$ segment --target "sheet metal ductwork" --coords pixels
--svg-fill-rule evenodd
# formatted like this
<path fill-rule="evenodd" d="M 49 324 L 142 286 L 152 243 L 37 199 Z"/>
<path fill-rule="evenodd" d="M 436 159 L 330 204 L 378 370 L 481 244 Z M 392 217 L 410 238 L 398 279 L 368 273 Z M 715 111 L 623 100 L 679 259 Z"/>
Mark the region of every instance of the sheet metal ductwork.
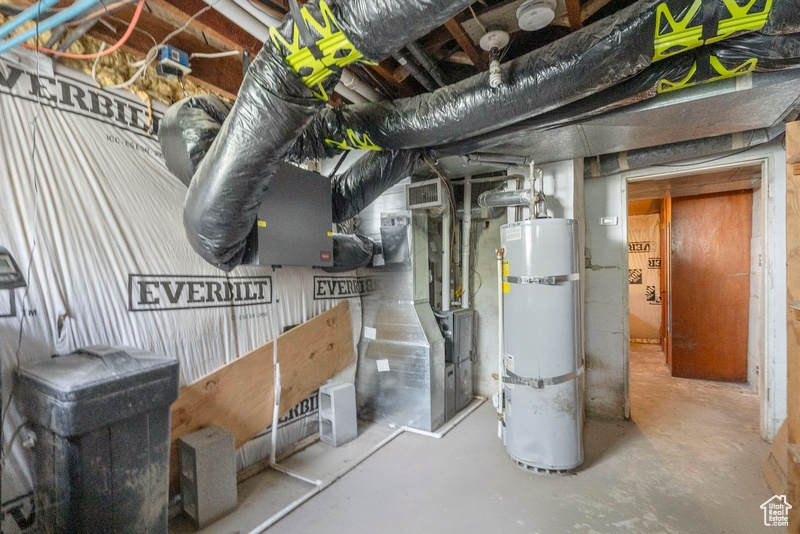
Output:
<path fill-rule="evenodd" d="M 337 68 L 355 60 L 378 60 L 446 21 L 472 2 L 462 2 L 341 0 L 331 6 L 314 2 L 304 5 L 300 32 L 289 16 L 252 63 L 233 109 L 195 174 L 185 203 L 184 221 L 191 244 L 206 260 L 228 271 L 239 263 L 260 202 L 273 174 L 283 160 L 320 159 L 351 149 L 392 150 L 427 148 L 464 154 L 497 133 L 514 134 L 499 128 L 515 128 L 523 121 L 570 121 L 570 114 L 597 114 L 626 102 L 691 85 L 752 72 L 792 67 L 798 63 L 799 8 L 791 0 L 755 0 L 744 6 L 726 0 L 643 0 L 603 20 L 502 66 L 503 85 L 495 89 L 488 85 L 488 72 L 415 98 L 350 106 L 338 109 L 324 108 L 324 98 L 339 78 L 334 67 L 329 74 L 298 59 L 332 35 L 346 43 Z M 374 159 L 371 164 L 384 169 L 389 161 Z M 359 205 L 344 211 L 355 214 Z M 542 127 L 524 122 L 521 127 Z M 364 183 L 355 189 L 372 189 Z M 412 157 L 412 152 L 393 158 Z"/>
<path fill-rule="evenodd" d="M 184 206 L 184 222 L 190 243 L 203 258 L 228 272 L 241 262 L 246 246 L 246 240 L 257 218 L 258 208 L 273 176 L 308 123 L 325 105 L 326 98 L 338 81 L 341 68 L 358 61 L 377 61 L 447 21 L 469 5 L 470 0 L 410 0 L 399 3 L 388 0 L 340 0 L 330 6 L 321 0 L 308 3 L 285 18 L 280 27 L 271 30 L 272 40 L 265 44 L 253 61 L 245 77 L 236 102 L 214 141 L 193 176 Z"/>

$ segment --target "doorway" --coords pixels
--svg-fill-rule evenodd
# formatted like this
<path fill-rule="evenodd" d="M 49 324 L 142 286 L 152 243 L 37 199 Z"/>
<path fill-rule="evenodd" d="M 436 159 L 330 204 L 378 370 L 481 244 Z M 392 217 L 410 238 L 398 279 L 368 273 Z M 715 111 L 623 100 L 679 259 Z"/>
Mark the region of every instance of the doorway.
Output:
<path fill-rule="evenodd" d="M 639 346 L 631 354 L 658 351 L 671 376 L 718 381 L 746 383 L 758 393 L 762 355 L 763 320 L 761 309 L 761 258 L 763 235 L 761 180 L 761 165 L 749 165 L 662 179 L 645 179 L 628 183 L 628 237 L 630 324 L 630 340 Z"/>

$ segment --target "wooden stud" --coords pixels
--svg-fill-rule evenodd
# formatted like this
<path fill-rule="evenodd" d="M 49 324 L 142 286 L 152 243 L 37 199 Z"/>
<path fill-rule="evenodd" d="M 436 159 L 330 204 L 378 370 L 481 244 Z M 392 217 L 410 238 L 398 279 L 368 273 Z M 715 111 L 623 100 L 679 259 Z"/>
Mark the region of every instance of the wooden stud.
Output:
<path fill-rule="evenodd" d="M 566 0 L 566 4 L 567 12 L 570 28 L 573 32 L 581 28 L 582 28 L 582 19 L 581 6 L 579 0 Z"/>
<path fill-rule="evenodd" d="M 791 164 L 800 163 L 800 121 L 798 121 L 786 124 L 786 147 L 787 163 Z"/>
<path fill-rule="evenodd" d="M 590 0 L 582 5 L 580 10 L 581 14 L 581 18 L 582 22 L 584 22 L 598 11 L 610 3 L 611 0 Z"/>
<path fill-rule="evenodd" d="M 237 57 L 224 57 L 213 59 L 198 59 L 193 61 L 192 72 L 187 78 L 197 84 L 231 99 L 235 99 L 243 78 L 241 59 Z M 146 11 L 142 11 L 137 27 L 151 34 L 159 42 L 176 28 Z M 190 52 L 212 53 L 220 51 L 193 36 L 184 32 L 173 37 L 169 42 L 178 48 Z M 137 58 L 143 58 L 153 46 L 152 40 L 142 32 L 134 31 L 121 49 Z M 104 25 L 98 24 L 89 32 L 91 36 L 111 44 L 115 43 L 119 40 L 121 32 L 114 32 Z M 127 21 L 131 19 L 134 8 L 130 6 L 120 10 L 115 16 Z"/>
<path fill-rule="evenodd" d="M 232 50 L 247 50 L 254 54 L 260 50 L 262 43 L 216 11 L 211 9 L 194 19 L 190 25 L 185 31 L 200 40 L 204 40 L 211 46 L 221 51 Z M 153 15 L 176 27 L 182 27 L 190 17 L 209 6 L 202 0 L 147 0 L 147 7 Z"/>
<path fill-rule="evenodd" d="M 446 21 L 445 26 L 450 32 L 456 40 L 461 48 L 466 53 L 473 63 L 480 71 L 484 71 L 488 69 L 488 64 L 484 54 L 478 50 L 458 19 L 454 18 Z"/>
<path fill-rule="evenodd" d="M 800 464 L 794 452 L 800 444 L 800 322 L 796 318 L 793 308 L 796 301 L 800 300 L 800 174 L 795 164 L 800 162 L 800 121 L 786 124 L 787 181 L 786 186 L 786 240 L 787 298 L 788 311 L 787 324 L 787 424 L 789 449 L 787 481 L 787 500 L 793 507 L 789 513 L 789 532 L 795 534 L 800 533 Z"/>

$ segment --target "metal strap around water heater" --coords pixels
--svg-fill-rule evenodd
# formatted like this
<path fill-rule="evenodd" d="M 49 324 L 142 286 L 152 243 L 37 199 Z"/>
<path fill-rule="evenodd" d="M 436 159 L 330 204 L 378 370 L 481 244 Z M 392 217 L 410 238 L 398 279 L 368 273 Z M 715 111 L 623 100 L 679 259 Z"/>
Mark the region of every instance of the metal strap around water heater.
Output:
<path fill-rule="evenodd" d="M 510 283 L 519 284 L 529 284 L 552 285 L 575 281 L 579 280 L 580 276 L 577 272 L 576 274 L 548 276 L 509 276 L 505 277 L 505 280 Z"/>
<path fill-rule="evenodd" d="M 519 376 L 505 368 L 507 376 L 503 378 L 503 382 L 509 384 L 514 384 L 532 387 L 533 388 L 540 389 L 546 386 L 560 384 L 576 378 L 582 374 L 584 370 L 584 366 L 582 365 L 578 369 L 566 374 L 550 378 L 528 378 Z"/>

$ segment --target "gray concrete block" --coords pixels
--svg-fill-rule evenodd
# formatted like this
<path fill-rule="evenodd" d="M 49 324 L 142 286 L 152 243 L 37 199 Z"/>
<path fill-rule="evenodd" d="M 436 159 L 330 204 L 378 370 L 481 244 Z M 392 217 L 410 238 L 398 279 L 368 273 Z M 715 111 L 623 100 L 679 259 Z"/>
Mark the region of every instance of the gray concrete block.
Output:
<path fill-rule="evenodd" d="M 198 529 L 203 528 L 217 519 L 235 509 L 237 505 L 237 497 L 235 451 L 235 444 L 233 435 L 216 426 L 210 426 L 179 439 L 179 454 L 181 473 L 181 497 L 184 511 L 192 520 Z"/>
<path fill-rule="evenodd" d="M 320 439 L 324 442 L 336 447 L 357 438 L 357 425 L 355 388 L 353 384 L 341 383 L 334 383 L 322 386 L 319 391 L 319 406 Z"/>

